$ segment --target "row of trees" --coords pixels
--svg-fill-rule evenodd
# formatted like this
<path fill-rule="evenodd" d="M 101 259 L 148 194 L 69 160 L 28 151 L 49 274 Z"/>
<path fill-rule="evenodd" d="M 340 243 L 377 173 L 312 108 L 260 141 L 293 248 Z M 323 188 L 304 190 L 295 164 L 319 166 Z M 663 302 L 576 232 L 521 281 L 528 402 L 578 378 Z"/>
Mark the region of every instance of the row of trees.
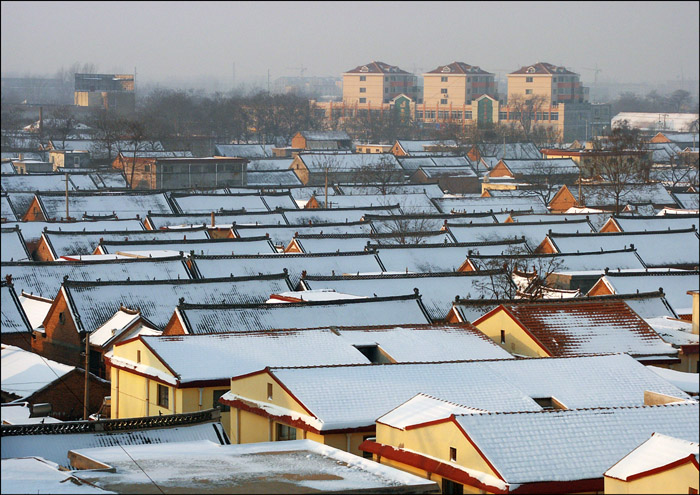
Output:
<path fill-rule="evenodd" d="M 693 100 L 692 95 L 686 90 L 679 89 L 669 94 L 663 95 L 654 90 L 643 96 L 630 92 L 621 93 L 616 100 L 612 102 L 613 115 L 622 112 L 650 112 L 669 113 L 698 112 L 698 102 Z"/>

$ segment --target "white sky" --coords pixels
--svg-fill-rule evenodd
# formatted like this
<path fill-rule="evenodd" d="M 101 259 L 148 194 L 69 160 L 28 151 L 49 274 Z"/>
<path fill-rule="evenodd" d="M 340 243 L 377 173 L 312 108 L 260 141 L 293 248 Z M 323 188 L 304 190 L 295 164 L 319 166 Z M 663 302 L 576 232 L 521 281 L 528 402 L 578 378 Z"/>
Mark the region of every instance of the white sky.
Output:
<path fill-rule="evenodd" d="M 96 64 L 100 72 L 132 72 L 136 66 L 138 80 L 152 82 L 173 78 L 213 77 L 230 83 L 234 62 L 237 82 L 252 77 L 266 77 L 269 68 L 273 77 L 298 75 L 300 63 L 307 67 L 306 76 L 340 76 L 342 72 L 376 59 L 418 73 L 458 60 L 501 75 L 539 61 L 563 65 L 581 74 L 584 81 L 591 81 L 597 63 L 600 81 L 658 83 L 683 78 L 697 80 L 699 53 L 699 2 L 181 2 L 35 2 L 1 1 L 1 70 L 3 75 L 52 75 L 62 67 L 68 68 L 75 62 Z"/>

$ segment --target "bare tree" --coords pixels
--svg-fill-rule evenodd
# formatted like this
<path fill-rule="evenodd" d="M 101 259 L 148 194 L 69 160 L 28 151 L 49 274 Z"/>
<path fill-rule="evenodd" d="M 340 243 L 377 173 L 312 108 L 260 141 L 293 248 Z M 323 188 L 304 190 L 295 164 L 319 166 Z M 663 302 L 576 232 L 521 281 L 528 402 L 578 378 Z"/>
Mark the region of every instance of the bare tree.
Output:
<path fill-rule="evenodd" d="M 516 120 L 520 125 L 525 135 L 526 139 L 530 139 L 533 129 L 533 122 L 536 120 L 537 114 L 542 112 L 542 109 L 547 101 L 544 95 L 534 95 L 526 98 L 520 95 L 514 95 L 509 98 L 508 103 L 509 112 L 512 118 Z"/>
<path fill-rule="evenodd" d="M 562 184 L 567 183 L 567 184 L 574 183 L 576 178 L 580 176 L 580 171 L 576 170 L 569 173 L 562 173 L 561 166 L 557 165 L 553 160 L 536 160 L 524 178 L 531 187 L 522 189 L 522 195 L 525 196 L 538 198 L 547 206 L 556 193 L 561 189 Z"/>
<path fill-rule="evenodd" d="M 134 180 L 136 161 L 138 152 L 143 150 L 146 145 L 148 137 L 144 124 L 139 120 L 129 120 L 125 122 L 125 133 L 130 149 L 131 147 L 132 155 L 131 168 L 129 176 L 129 185 L 133 190 L 135 187 L 133 182 Z"/>
<path fill-rule="evenodd" d="M 385 195 L 393 193 L 397 190 L 397 183 L 403 182 L 404 174 L 393 155 L 383 155 L 376 164 L 365 164 L 360 167 L 353 176 L 353 182 L 366 187 L 370 191 Z"/>
<path fill-rule="evenodd" d="M 393 215 L 380 220 L 373 221 L 378 227 L 383 237 L 383 241 L 388 244 L 424 244 L 427 238 L 432 236 L 436 231 L 440 229 L 441 221 L 426 216 L 416 215 Z"/>
<path fill-rule="evenodd" d="M 49 137 L 62 143 L 62 149 L 65 149 L 65 143 L 68 138 L 76 128 L 77 123 L 73 107 L 70 105 L 62 105 L 57 107 L 52 111 L 50 119 L 46 128 Z"/>
<path fill-rule="evenodd" d="M 95 130 L 93 150 L 92 151 L 98 154 L 102 154 L 106 153 L 108 163 L 111 164 L 113 157 L 116 153 L 117 145 L 124 137 L 125 129 L 124 121 L 116 114 L 105 109 L 97 109 L 92 115 L 89 121 L 91 127 Z"/>

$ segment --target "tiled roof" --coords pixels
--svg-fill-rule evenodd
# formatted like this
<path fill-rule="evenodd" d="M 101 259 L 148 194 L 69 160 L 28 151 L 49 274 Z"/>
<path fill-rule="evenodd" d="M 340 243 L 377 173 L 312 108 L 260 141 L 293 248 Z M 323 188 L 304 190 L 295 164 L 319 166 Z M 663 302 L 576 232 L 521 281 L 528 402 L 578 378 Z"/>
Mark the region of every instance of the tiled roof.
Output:
<path fill-rule="evenodd" d="M 230 213 L 215 213 L 215 226 L 238 224 L 245 225 L 268 224 L 287 224 L 284 214 L 280 212 L 260 211 L 262 212 Z M 211 213 L 200 213 L 198 214 L 156 214 L 148 215 L 146 219 L 154 229 L 159 229 L 173 226 L 177 227 L 184 226 L 211 225 Z"/>
<path fill-rule="evenodd" d="M 508 198 L 493 198 L 485 197 L 473 198 L 445 197 L 432 200 L 440 211 L 447 213 L 454 211 L 459 212 L 501 212 L 528 211 L 536 213 L 545 213 L 548 211 L 542 200 L 536 197 Z"/>
<path fill-rule="evenodd" d="M 398 205 L 402 213 L 439 213 L 438 208 L 434 205 L 432 201 L 440 201 L 440 199 L 431 200 L 426 194 L 420 193 L 411 193 L 409 194 L 390 194 L 356 195 L 352 196 L 338 195 L 329 198 L 329 202 L 335 207 L 342 207 L 364 208 L 374 206 L 379 206 L 390 207 Z M 316 199 L 320 201 L 324 200 L 323 196 L 317 196 Z"/>
<path fill-rule="evenodd" d="M 17 227 L 7 228 L 3 227 L 0 231 L 0 242 L 1 252 L 0 256 L 3 263 L 10 261 L 27 261 L 32 259 L 27 249 L 21 232 Z"/>
<path fill-rule="evenodd" d="M 173 194 L 171 197 L 177 213 L 208 213 L 222 211 L 238 211 L 245 210 L 246 212 L 267 211 L 272 211 L 277 205 L 289 208 L 296 208 L 296 204 L 288 193 L 286 194 L 269 195 L 269 198 L 276 204 L 272 207 L 268 206 L 263 196 L 259 194 L 193 194 L 185 195 Z"/>
<path fill-rule="evenodd" d="M 436 184 L 409 184 L 401 183 L 399 184 L 391 184 L 386 186 L 388 192 L 395 194 L 426 194 L 429 198 L 442 197 L 443 193 L 442 189 Z M 336 187 L 345 195 L 374 195 L 379 191 L 378 186 L 366 185 L 338 184 Z"/>
<path fill-rule="evenodd" d="M 121 306 L 140 311 L 142 315 L 162 330 L 167 324 L 181 298 L 189 302 L 207 304 L 260 303 L 266 301 L 270 294 L 291 290 L 285 273 L 252 277 L 218 278 L 203 280 L 162 280 L 140 281 L 80 282 L 66 281 L 63 285 L 69 300 L 73 313 L 79 315 L 80 321 L 77 325 L 78 329 L 90 332 L 97 329 L 110 319 Z"/>
<path fill-rule="evenodd" d="M 543 260 L 553 259 L 552 265 L 557 273 L 573 271 L 598 271 L 603 274 L 605 268 L 616 269 L 645 269 L 643 264 L 633 249 L 606 252 L 596 251 L 591 252 L 560 254 L 515 254 L 486 256 L 482 255 L 473 255 L 468 257 L 478 268 L 482 269 L 494 263 L 502 265 L 505 260 L 521 260 L 523 265 L 527 265 Z"/>
<path fill-rule="evenodd" d="M 2 175 L 2 189 L 6 191 L 23 192 L 50 191 L 65 191 L 66 185 L 66 176 L 62 173 L 48 173 L 46 174 L 38 174 Z M 88 173 L 78 173 L 70 173 L 68 177 L 69 185 L 69 189 L 74 191 L 79 190 L 83 191 L 98 190 L 97 186 Z"/>
<path fill-rule="evenodd" d="M 399 214 L 400 212 L 398 205 L 386 206 L 377 204 L 373 206 L 368 206 L 337 208 L 313 208 L 284 211 L 284 215 L 288 222 L 292 225 L 308 224 L 309 222 L 318 223 L 333 223 L 359 221 L 367 214 Z M 322 192 L 318 198 L 321 202 L 325 201 Z M 329 189 L 329 199 L 331 195 Z"/>
<path fill-rule="evenodd" d="M 89 193 L 75 192 L 69 195 L 69 212 L 71 216 L 80 218 L 84 215 L 99 216 L 115 215 L 119 218 L 132 218 L 143 217 L 149 213 L 174 213 L 164 193 L 160 192 L 152 193 Z M 66 212 L 65 193 L 40 193 L 36 195 L 40 202 L 47 219 L 59 219 L 64 217 Z"/>
<path fill-rule="evenodd" d="M 2 374 L 1 385 L 3 393 L 8 393 L 20 398 L 28 397 L 59 379 L 76 368 L 44 358 L 32 352 L 13 346 L 2 344 L 1 356 L 2 364 L 0 368 Z"/>
<path fill-rule="evenodd" d="M 301 185 L 302 183 L 296 174 L 291 170 L 248 170 L 246 173 L 246 178 L 248 186 L 264 187 L 283 186 L 292 186 Z"/>
<path fill-rule="evenodd" d="M 661 433 L 696 442 L 698 438 L 698 403 L 680 403 L 656 406 L 621 408 L 599 408 L 528 413 L 462 415 L 455 417 L 458 423 L 481 452 L 508 483 L 517 484 L 545 481 L 568 481 L 601 478 L 607 469 L 655 432 Z"/>
<path fill-rule="evenodd" d="M 350 141 L 351 139 L 347 132 L 343 131 L 300 131 L 300 133 L 306 140 L 317 141 L 321 140 L 322 141 Z"/>
<path fill-rule="evenodd" d="M 352 172 L 367 167 L 372 167 L 381 166 L 389 170 L 393 170 L 402 171 L 402 170 L 395 156 L 391 154 L 335 154 L 313 153 L 301 153 L 297 156 L 311 172 L 319 173 L 324 171 L 328 166 L 332 170 L 336 170 L 340 172 Z"/>
<path fill-rule="evenodd" d="M 376 61 L 371 61 L 373 62 L 363 65 L 359 66 L 344 73 L 376 73 L 387 74 L 391 73 L 398 74 L 409 74 L 409 73 L 395 66 L 390 65 L 385 63 Z"/>
<path fill-rule="evenodd" d="M 549 63 L 543 62 L 539 62 L 529 66 L 524 66 L 509 74 L 533 74 L 560 75 L 558 74 L 567 75 L 578 75 L 575 73 L 570 71 L 564 67 L 559 67 Z M 530 70 L 531 68 L 535 71 Z"/>
<path fill-rule="evenodd" d="M 653 216 L 633 216 L 626 215 L 622 216 L 612 216 L 614 222 L 625 232 L 656 231 L 686 229 L 694 227 L 696 231 L 700 228 L 700 216 L 696 215 L 675 215 Z"/>
<path fill-rule="evenodd" d="M 417 296 L 413 294 L 404 296 L 341 300 L 333 302 L 314 302 L 279 304 L 235 305 L 204 305 L 180 304 L 178 310 L 180 317 L 185 323 L 189 333 L 196 334 L 292 328 L 326 327 L 330 325 L 347 326 L 429 323 L 429 319 Z"/>
<path fill-rule="evenodd" d="M 618 300 L 592 301 L 583 299 L 561 301 L 556 305 L 546 305 L 536 302 L 528 304 L 504 305 L 505 309 L 515 317 L 547 350 L 551 355 L 564 356 L 606 352 L 625 352 L 635 356 L 664 355 L 676 355 L 675 350 L 661 339 L 656 332 L 625 303 Z"/>
<path fill-rule="evenodd" d="M 286 247 L 295 236 L 318 235 L 336 235 L 341 236 L 347 234 L 362 234 L 369 235 L 371 231 L 371 224 L 365 220 L 360 222 L 335 223 L 308 225 L 237 225 L 232 227 L 237 236 L 242 237 L 252 237 L 269 235 L 271 241 L 276 245 L 282 245 Z"/>
<path fill-rule="evenodd" d="M 4 334 L 15 333 L 26 333 L 28 340 L 32 327 L 15 291 L 13 286 L 8 284 L 3 280 L 0 289 L 1 294 L 0 301 L 1 314 L 0 323 L 0 333 Z"/>
<path fill-rule="evenodd" d="M 100 220 L 65 222 L 42 222 L 38 221 L 22 222 L 17 222 L 12 225 L 18 225 L 26 242 L 31 243 L 38 241 L 45 229 L 52 231 L 66 232 L 82 232 L 89 231 L 93 232 L 122 231 L 141 231 L 145 230 L 143 225 L 140 220 L 134 219 L 126 220 Z"/>
<path fill-rule="evenodd" d="M 75 262 L 71 261 L 53 262 L 26 262 L 4 263 L 0 266 L 0 276 L 4 279 L 7 275 L 12 275 L 12 280 L 16 291 L 29 293 L 51 299 L 55 298 L 65 277 L 77 281 L 90 281 L 100 280 L 105 281 L 138 280 L 168 280 L 189 279 L 190 275 L 182 258 L 178 257 L 153 259 L 123 259 L 103 261 L 87 261 Z"/>
<path fill-rule="evenodd" d="M 273 145 L 252 144 L 215 144 L 215 153 L 217 156 L 232 157 L 255 158 L 266 157 L 270 157 L 273 155 L 272 151 Z"/>
<path fill-rule="evenodd" d="M 681 208 L 693 210 L 698 210 L 700 202 L 700 195 L 697 193 L 691 193 L 674 193 L 673 195 L 681 207 Z"/>
<path fill-rule="evenodd" d="M 227 256 L 204 256 L 196 255 L 192 257 L 193 271 L 201 278 L 212 278 L 223 275 L 240 276 L 277 273 L 287 270 L 292 286 L 296 287 L 303 273 L 318 275 L 328 275 L 361 272 L 379 272 L 383 270 L 374 252 L 343 252 L 341 253 L 290 254 L 274 254 Z"/>
<path fill-rule="evenodd" d="M 481 74 L 493 75 L 494 74 L 485 71 L 479 67 L 470 65 L 463 62 L 458 62 L 456 61 L 452 63 L 447 65 L 437 67 L 437 68 L 431 71 L 427 72 L 427 74 L 439 74 L 443 75 L 450 74 L 448 75 L 461 74 L 470 74 L 483 75 Z"/>
<path fill-rule="evenodd" d="M 368 244 L 375 244 L 379 246 L 388 245 L 402 245 L 406 243 L 427 244 L 454 244 L 454 238 L 449 232 L 438 230 L 437 231 L 415 232 L 393 232 L 377 234 L 372 233 L 346 234 L 321 234 L 317 235 L 311 234 L 300 234 L 294 238 L 306 253 L 315 253 L 353 251 L 359 251 L 365 249 Z"/>
<path fill-rule="evenodd" d="M 4 194 L 0 197 L 0 218 L 5 219 L 10 222 L 17 221 L 18 217 L 16 213 L 8 196 Z"/>
<path fill-rule="evenodd" d="M 155 241 L 106 241 L 99 244 L 104 253 L 112 254 L 123 251 L 127 252 L 161 250 L 189 253 L 193 251 L 200 254 L 215 255 L 238 254 L 254 254 L 276 252 L 276 250 L 267 237 L 252 237 L 248 238 L 230 238 L 169 241 L 171 240 Z"/>
<path fill-rule="evenodd" d="M 501 159 L 533 159 L 537 160 L 543 158 L 541 153 L 535 144 L 531 142 L 525 142 L 521 143 L 509 143 L 505 144 L 491 143 L 482 143 L 477 146 L 482 157 L 494 157 L 494 165 Z"/>

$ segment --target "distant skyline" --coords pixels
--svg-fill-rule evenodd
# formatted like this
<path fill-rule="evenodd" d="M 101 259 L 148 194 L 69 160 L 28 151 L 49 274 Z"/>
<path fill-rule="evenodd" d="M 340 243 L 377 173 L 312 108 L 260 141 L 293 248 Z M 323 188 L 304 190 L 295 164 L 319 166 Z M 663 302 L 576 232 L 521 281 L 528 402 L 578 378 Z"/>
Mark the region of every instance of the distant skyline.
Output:
<path fill-rule="evenodd" d="M 539 61 L 562 65 L 580 74 L 584 82 L 593 82 L 595 68 L 599 68 L 599 82 L 652 83 L 699 79 L 699 2 L 336 2 L 39 2 L 3 1 L 1 5 L 1 71 L 3 76 L 50 76 L 77 63 L 93 63 L 100 72 L 137 73 L 137 84 L 215 79 L 223 90 L 237 84 L 266 81 L 269 68 L 271 80 L 283 76 L 298 76 L 303 63 L 305 76 L 341 76 L 343 72 L 376 59 L 418 74 L 455 61 L 463 61 L 501 76 Z"/>

